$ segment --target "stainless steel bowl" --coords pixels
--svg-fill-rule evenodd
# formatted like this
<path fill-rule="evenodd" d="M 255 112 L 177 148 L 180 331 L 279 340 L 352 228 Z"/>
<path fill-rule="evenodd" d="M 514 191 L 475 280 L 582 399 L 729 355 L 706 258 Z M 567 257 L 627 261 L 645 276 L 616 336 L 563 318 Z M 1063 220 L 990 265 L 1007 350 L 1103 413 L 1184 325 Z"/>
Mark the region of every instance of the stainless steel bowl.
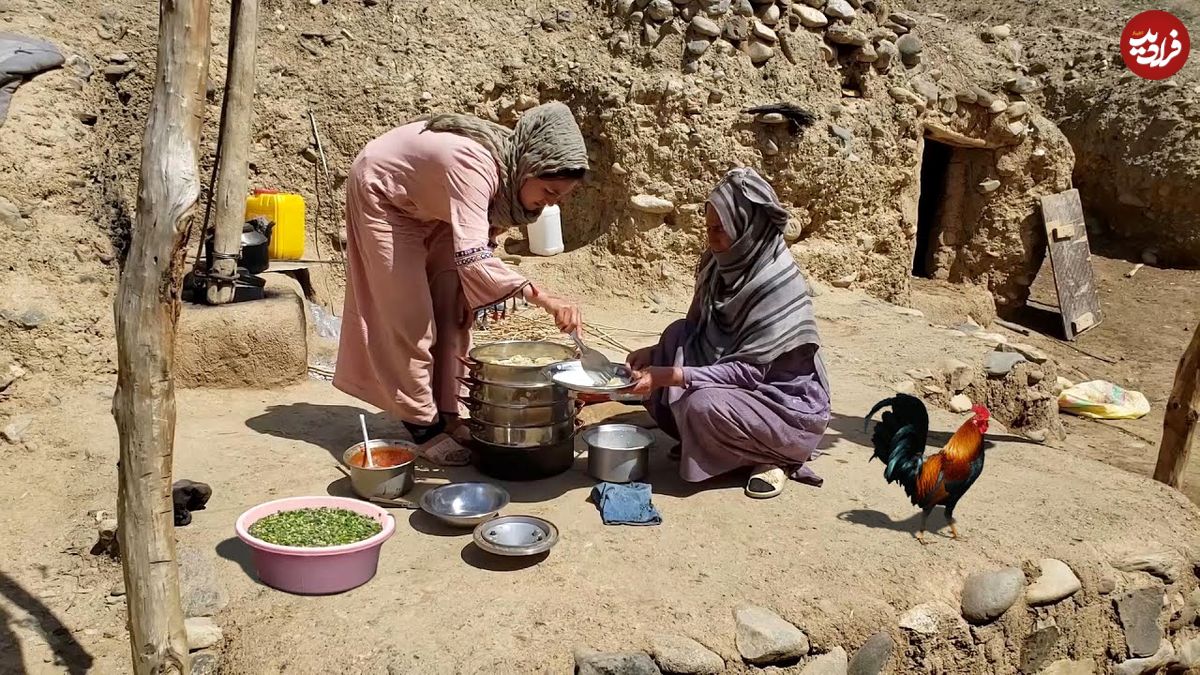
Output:
<path fill-rule="evenodd" d="M 524 427 L 508 427 L 485 423 L 477 420 L 469 419 L 465 421 L 475 440 L 490 444 L 513 448 L 525 448 L 557 444 L 572 438 L 575 426 L 573 419 L 551 425 Z"/>
<path fill-rule="evenodd" d="M 571 399 L 569 390 L 556 385 L 544 386 L 508 386 L 483 382 L 470 378 L 459 378 L 460 383 L 468 390 L 471 399 L 483 403 L 497 405 L 549 405 Z"/>
<path fill-rule="evenodd" d="M 527 556 L 539 554 L 547 551 L 557 543 L 559 536 L 558 530 L 553 523 L 537 517 L 517 515 L 501 517 L 479 524 L 473 532 L 474 543 L 481 549 L 492 554 L 507 556 Z"/>
<path fill-rule="evenodd" d="M 473 527 L 495 517 L 509 502 L 509 494 L 503 488 L 489 483 L 477 482 L 446 484 L 428 491 L 422 496 L 420 505 L 425 512 L 450 525 L 464 527 Z"/>
<path fill-rule="evenodd" d="M 370 444 L 371 450 L 397 449 L 407 451 L 411 457 L 408 461 L 397 465 L 379 468 L 361 467 L 352 463 L 352 458 L 363 451 L 364 444 L 360 442 L 350 447 L 343 453 L 342 462 L 349 472 L 352 489 L 359 497 L 369 500 L 375 497 L 387 499 L 394 499 L 402 496 L 411 490 L 414 484 L 414 463 L 416 458 L 414 444 L 408 441 L 393 439 L 371 439 Z"/>
<path fill-rule="evenodd" d="M 588 473 L 599 481 L 624 483 L 640 480 L 647 474 L 649 465 L 649 452 L 654 443 L 654 436 L 649 431 L 633 425 L 623 424 L 601 424 L 582 431 L 582 438 L 588 449 Z"/>
<path fill-rule="evenodd" d="M 463 361 L 467 366 L 472 378 L 484 382 L 495 384 L 523 386 L 553 386 L 542 370 L 549 364 L 535 365 L 511 365 L 496 363 L 500 360 L 517 356 L 523 356 L 531 358 L 552 358 L 559 362 L 569 360 L 575 357 L 575 349 L 560 344 L 544 341 L 514 341 L 500 341 L 474 347 Z"/>
<path fill-rule="evenodd" d="M 498 426 L 515 427 L 549 426 L 573 419 L 576 409 L 575 401 L 567 400 L 548 405 L 530 406 L 507 406 L 484 403 L 468 398 L 459 398 L 470 412 L 470 417 L 481 422 Z"/>

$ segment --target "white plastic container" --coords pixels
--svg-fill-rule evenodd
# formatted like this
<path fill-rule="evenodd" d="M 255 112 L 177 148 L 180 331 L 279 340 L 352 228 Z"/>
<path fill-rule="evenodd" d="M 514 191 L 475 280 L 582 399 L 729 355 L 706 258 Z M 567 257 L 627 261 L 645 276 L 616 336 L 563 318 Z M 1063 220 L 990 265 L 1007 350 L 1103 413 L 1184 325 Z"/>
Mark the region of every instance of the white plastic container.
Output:
<path fill-rule="evenodd" d="M 533 254 L 541 256 L 552 256 L 564 252 L 564 247 L 562 232 L 560 208 L 556 205 L 551 205 L 543 208 L 542 213 L 536 221 L 528 226 L 529 248 Z"/>

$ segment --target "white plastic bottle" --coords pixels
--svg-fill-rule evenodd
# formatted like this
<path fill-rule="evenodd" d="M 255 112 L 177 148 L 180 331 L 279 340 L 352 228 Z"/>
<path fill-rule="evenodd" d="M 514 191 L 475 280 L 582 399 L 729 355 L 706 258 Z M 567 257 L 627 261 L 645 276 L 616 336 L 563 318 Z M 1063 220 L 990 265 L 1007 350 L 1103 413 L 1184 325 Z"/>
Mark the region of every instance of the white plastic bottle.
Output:
<path fill-rule="evenodd" d="M 543 208 L 542 213 L 536 221 L 528 226 L 529 248 L 533 254 L 541 256 L 552 256 L 563 252 L 565 248 L 563 243 L 560 208 L 556 205 L 551 205 Z"/>

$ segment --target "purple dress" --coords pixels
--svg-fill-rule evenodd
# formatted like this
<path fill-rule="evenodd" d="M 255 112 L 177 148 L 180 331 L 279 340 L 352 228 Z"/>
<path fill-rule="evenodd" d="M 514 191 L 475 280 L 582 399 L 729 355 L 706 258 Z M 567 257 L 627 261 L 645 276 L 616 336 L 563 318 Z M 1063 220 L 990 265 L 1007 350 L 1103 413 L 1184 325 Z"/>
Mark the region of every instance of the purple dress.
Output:
<path fill-rule="evenodd" d="M 817 447 L 829 421 L 831 409 L 827 385 L 821 381 L 815 361 L 818 345 L 808 344 L 788 352 L 768 365 L 731 362 L 705 366 L 690 366 L 684 362 L 684 343 L 695 325 L 685 319 L 669 325 L 650 355 L 653 366 L 683 367 L 685 387 L 669 387 L 654 392 L 644 405 L 663 431 L 681 442 L 680 476 L 688 482 L 699 482 L 747 466 L 766 464 L 782 467 L 795 479 L 819 487 L 823 481 L 804 464 L 817 455 Z"/>

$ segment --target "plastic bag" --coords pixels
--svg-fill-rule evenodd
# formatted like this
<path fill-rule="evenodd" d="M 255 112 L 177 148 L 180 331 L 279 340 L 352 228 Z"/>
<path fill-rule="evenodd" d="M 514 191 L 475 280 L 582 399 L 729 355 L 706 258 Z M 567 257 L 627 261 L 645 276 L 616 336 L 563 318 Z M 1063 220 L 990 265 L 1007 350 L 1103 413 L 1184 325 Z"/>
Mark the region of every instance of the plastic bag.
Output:
<path fill-rule="evenodd" d="M 1063 390 L 1059 396 L 1058 404 L 1061 411 L 1079 416 L 1100 419 L 1140 419 L 1150 411 L 1150 405 L 1146 397 L 1140 392 L 1125 389 L 1108 381 L 1096 380 L 1078 384 Z"/>
<path fill-rule="evenodd" d="M 336 340 L 340 339 L 341 318 L 326 311 L 319 305 L 315 303 L 310 303 L 310 313 L 314 329 L 319 337 Z"/>

